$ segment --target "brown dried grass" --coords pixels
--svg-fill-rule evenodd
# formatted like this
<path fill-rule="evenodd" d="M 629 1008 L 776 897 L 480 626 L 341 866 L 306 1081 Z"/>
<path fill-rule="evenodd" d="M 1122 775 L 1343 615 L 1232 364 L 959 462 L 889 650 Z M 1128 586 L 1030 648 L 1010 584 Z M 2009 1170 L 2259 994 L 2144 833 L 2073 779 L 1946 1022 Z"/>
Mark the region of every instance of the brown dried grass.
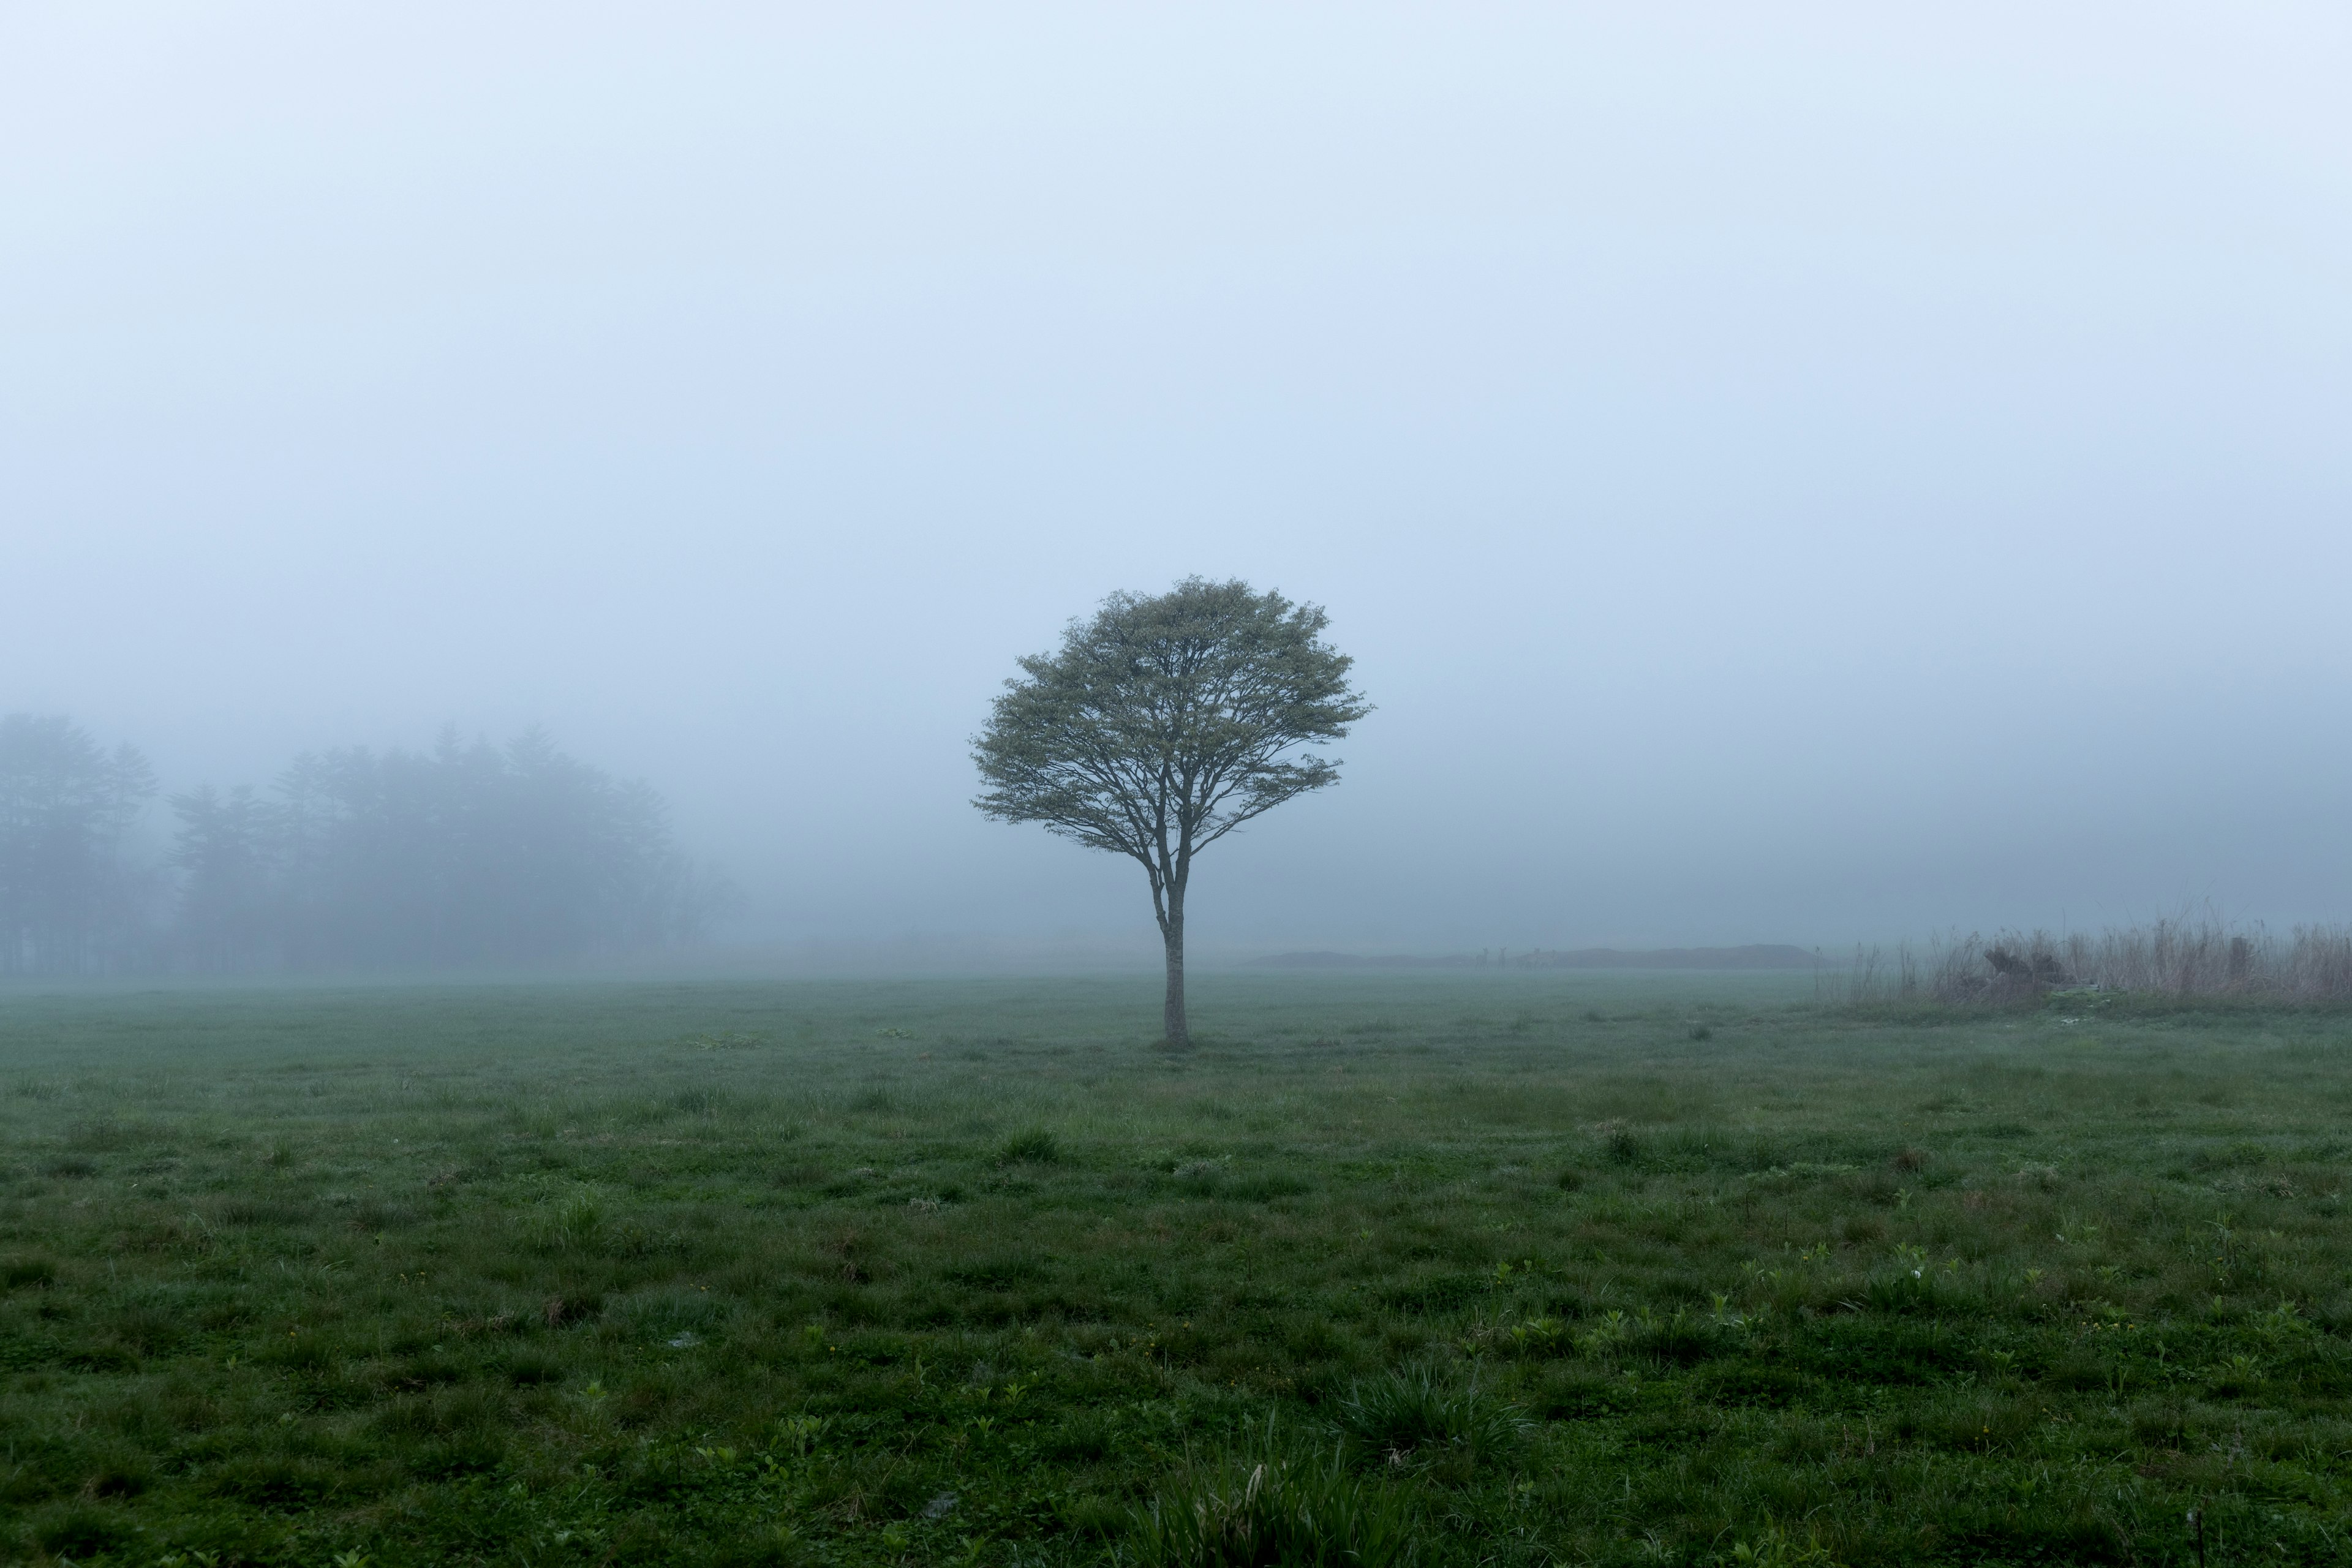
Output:
<path fill-rule="evenodd" d="M 2300 924 L 2283 935 L 2258 922 L 2242 926 L 2210 914 L 2170 918 L 2093 932 L 2004 930 L 1937 939 L 1921 952 L 1908 945 L 1860 948 L 1844 972 L 1825 971 L 1818 983 L 1822 999 L 1834 1004 L 1877 1005 L 1915 1001 L 1960 1005 L 2002 1005 L 2033 1001 L 2055 992 L 2080 990 L 2184 997 L 2242 997 L 2311 1003 L 2352 1003 L 2352 925 Z"/>

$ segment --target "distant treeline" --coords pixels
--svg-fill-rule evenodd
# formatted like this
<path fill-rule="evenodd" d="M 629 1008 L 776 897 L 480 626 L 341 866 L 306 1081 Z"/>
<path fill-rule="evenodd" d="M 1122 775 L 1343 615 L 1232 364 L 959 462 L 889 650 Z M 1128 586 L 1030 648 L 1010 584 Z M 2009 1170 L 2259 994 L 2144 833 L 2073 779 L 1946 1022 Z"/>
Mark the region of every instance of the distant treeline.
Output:
<path fill-rule="evenodd" d="M 106 750 L 69 719 L 17 715 L 0 718 L 0 974 L 70 975 L 163 969 L 249 972 L 555 964 L 646 949 L 698 934 L 728 894 L 720 881 L 697 870 L 674 844 L 661 797 L 562 753 L 543 731 L 530 730 L 503 747 L 445 733 L 431 752 L 348 748 L 297 756 L 268 792 L 204 786 L 166 800 L 174 825 L 167 846 L 139 834 L 159 789 L 152 768 L 131 746 Z"/>
<path fill-rule="evenodd" d="M 1308 969 L 1366 968 L 1518 969 L 1536 970 L 1568 969 L 1785 970 L 1819 968 L 1820 954 L 1788 944 L 1751 944 L 1735 947 L 1641 950 L 1586 949 L 1574 950 L 1508 949 L 1433 956 L 1386 954 L 1360 955 L 1322 951 L 1287 952 L 1250 961 L 1256 966 Z"/>

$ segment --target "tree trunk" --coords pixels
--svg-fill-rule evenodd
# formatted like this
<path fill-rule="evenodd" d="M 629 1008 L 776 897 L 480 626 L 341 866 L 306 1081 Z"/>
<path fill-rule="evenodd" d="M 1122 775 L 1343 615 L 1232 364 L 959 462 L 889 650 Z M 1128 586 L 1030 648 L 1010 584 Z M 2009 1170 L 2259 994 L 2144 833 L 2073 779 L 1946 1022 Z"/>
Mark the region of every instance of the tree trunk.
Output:
<path fill-rule="evenodd" d="M 1163 926 L 1166 960 L 1166 987 L 1164 1005 L 1164 1039 L 1173 1046 L 1190 1045 L 1184 997 L 1183 920 L 1181 893 L 1171 889 L 1167 918 Z"/>

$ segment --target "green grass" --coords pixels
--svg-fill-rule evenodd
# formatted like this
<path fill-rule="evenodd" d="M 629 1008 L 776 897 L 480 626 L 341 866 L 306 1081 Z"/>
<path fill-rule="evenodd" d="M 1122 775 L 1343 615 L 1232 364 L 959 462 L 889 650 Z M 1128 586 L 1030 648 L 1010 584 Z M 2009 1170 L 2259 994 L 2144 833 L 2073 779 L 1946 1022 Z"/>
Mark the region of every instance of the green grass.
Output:
<path fill-rule="evenodd" d="M 2210 1564 L 2352 1561 L 2352 1247 L 2341 1196 L 2352 1148 L 2352 1016 L 2284 1008 L 2057 1004 L 2032 1014 L 1851 1013 L 1813 1007 L 1808 981 L 1509 975 L 1201 976 L 1199 1049 L 1158 1051 L 1149 980 L 0 993 L 0 1558 L 86 1563 L 2194 1563 L 2184 1515 L 2201 1509 Z"/>

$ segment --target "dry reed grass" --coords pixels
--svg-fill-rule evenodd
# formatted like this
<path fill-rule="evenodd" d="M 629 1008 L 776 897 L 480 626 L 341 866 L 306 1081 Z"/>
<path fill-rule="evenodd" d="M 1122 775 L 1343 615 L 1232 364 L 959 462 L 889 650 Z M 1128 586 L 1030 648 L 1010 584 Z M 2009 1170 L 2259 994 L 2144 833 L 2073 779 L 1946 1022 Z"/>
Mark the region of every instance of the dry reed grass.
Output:
<path fill-rule="evenodd" d="M 1824 971 L 1817 984 L 1822 1001 L 1855 1005 L 1926 1001 L 1960 1005 L 2000 1005 L 2032 1001 L 2058 990 L 2109 991 L 2168 996 L 2231 996 L 2303 1002 L 2352 1003 L 2352 925 L 2300 925 L 2283 936 L 2260 924 L 2240 926 L 2210 914 L 2164 919 L 2092 933 L 2005 931 L 1937 938 L 1923 952 L 1904 942 L 1892 949 L 1860 947 L 1845 971 Z"/>

